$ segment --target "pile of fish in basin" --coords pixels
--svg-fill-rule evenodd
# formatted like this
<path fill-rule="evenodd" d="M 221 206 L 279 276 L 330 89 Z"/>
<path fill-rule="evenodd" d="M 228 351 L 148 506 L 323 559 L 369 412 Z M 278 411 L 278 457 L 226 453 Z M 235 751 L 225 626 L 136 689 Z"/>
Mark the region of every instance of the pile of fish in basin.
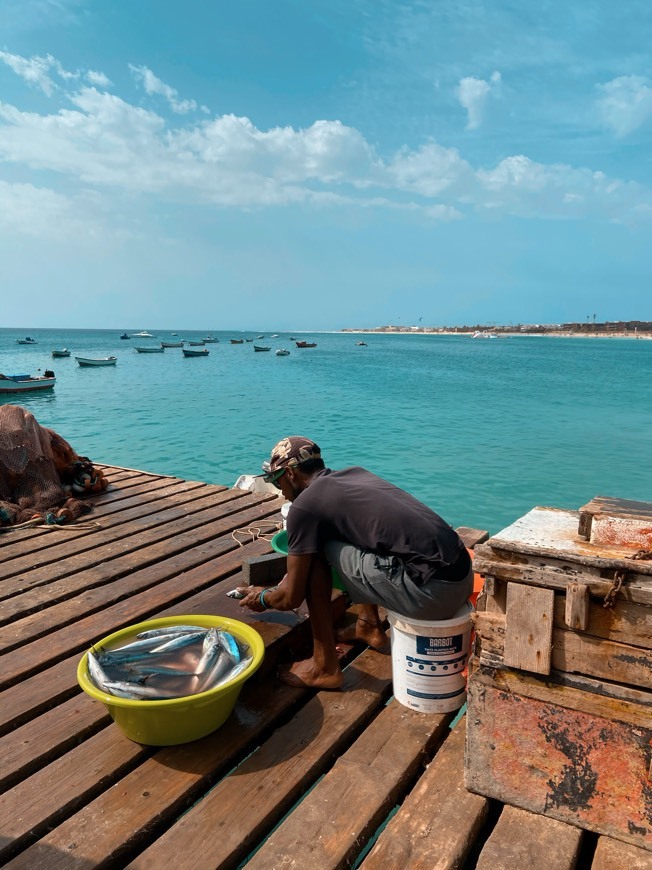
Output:
<path fill-rule="evenodd" d="M 80 661 L 77 674 L 80 686 L 89 695 L 105 704 L 111 716 L 127 737 L 139 743 L 163 746 L 189 742 L 207 735 L 224 723 L 234 707 L 243 684 L 258 669 L 264 657 L 264 643 L 258 632 L 246 623 L 220 616 L 195 615 L 163 618 L 140 623 L 114 633 L 93 645 Z"/>

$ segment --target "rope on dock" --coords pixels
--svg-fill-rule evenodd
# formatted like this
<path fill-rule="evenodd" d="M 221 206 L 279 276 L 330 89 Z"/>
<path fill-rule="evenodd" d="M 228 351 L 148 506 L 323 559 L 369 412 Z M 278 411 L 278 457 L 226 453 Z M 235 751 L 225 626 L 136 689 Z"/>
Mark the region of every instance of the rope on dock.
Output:
<path fill-rule="evenodd" d="M 231 535 L 233 540 L 241 547 L 248 543 L 261 539 L 271 541 L 274 536 L 282 527 L 282 523 L 269 521 L 255 526 L 250 526 L 236 529 L 232 531 Z M 238 536 L 243 536 L 243 540 Z"/>

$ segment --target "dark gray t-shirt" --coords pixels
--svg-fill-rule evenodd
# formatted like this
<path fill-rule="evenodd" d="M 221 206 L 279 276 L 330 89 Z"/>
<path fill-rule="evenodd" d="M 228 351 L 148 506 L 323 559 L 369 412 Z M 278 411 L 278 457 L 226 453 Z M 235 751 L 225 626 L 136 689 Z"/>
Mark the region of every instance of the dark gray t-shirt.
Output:
<path fill-rule="evenodd" d="M 346 541 L 364 550 L 384 555 L 395 555 L 403 561 L 411 578 L 420 584 L 435 577 L 451 580 L 463 579 L 469 571 L 470 563 L 463 543 L 452 527 L 433 511 L 408 493 L 361 467 L 352 467 L 337 471 L 326 469 L 315 474 L 307 488 L 296 498 L 288 515 L 287 524 L 289 555 L 319 553 L 326 541 L 334 539 Z"/>

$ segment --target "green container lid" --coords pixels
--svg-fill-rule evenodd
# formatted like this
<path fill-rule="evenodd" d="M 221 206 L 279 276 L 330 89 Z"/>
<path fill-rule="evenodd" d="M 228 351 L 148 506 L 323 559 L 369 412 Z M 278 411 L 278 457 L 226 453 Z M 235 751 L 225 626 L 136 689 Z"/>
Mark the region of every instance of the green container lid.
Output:
<path fill-rule="evenodd" d="M 276 533 L 271 540 L 271 545 L 274 551 L 287 556 L 288 552 L 288 547 L 287 532 L 285 529 Z M 336 569 L 332 568 L 331 570 L 332 576 L 332 582 L 333 588 L 336 588 L 342 591 L 346 591 L 346 587 Z"/>

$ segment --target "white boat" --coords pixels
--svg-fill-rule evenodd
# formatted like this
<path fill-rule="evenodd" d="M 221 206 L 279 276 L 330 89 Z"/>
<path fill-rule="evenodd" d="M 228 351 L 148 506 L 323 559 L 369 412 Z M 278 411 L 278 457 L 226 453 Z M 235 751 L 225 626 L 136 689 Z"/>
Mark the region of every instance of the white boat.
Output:
<path fill-rule="evenodd" d="M 182 351 L 185 358 L 186 357 L 199 357 L 208 356 L 209 352 L 207 348 L 200 349 L 192 349 L 184 347 Z"/>
<path fill-rule="evenodd" d="M 142 331 L 137 333 L 132 334 L 133 337 L 154 337 L 152 334 L 146 331 Z"/>
<path fill-rule="evenodd" d="M 492 333 L 487 331 L 476 331 L 472 337 L 475 338 L 485 338 L 494 339 L 498 337 L 496 333 Z"/>
<path fill-rule="evenodd" d="M 290 355 L 290 351 L 286 349 L 277 349 L 274 353 L 278 356 L 285 356 Z"/>
<path fill-rule="evenodd" d="M 70 357 L 71 351 L 66 348 L 58 350 L 51 350 L 52 357 L 59 358 Z"/>
<path fill-rule="evenodd" d="M 164 348 L 182 348 L 185 342 L 181 341 L 177 341 L 179 342 L 161 342 L 161 347 Z"/>
<path fill-rule="evenodd" d="M 109 357 L 101 358 L 90 358 L 74 357 L 80 366 L 85 367 L 108 366 L 114 366 L 118 360 L 114 355 Z"/>
<path fill-rule="evenodd" d="M 30 337 L 27 337 L 23 339 L 17 339 L 17 343 L 22 345 L 26 345 L 37 344 L 36 340 Z"/>
<path fill-rule="evenodd" d="M 136 352 L 141 353 L 164 353 L 164 346 L 158 346 L 160 347 L 153 346 L 155 347 L 135 347 Z"/>
<path fill-rule="evenodd" d="M 31 376 L 27 374 L 16 374 L 7 376 L 0 373 L 0 394 L 45 390 L 52 389 L 56 383 L 56 379 L 53 372 L 46 370 L 43 376 Z"/>
<path fill-rule="evenodd" d="M 219 343 L 219 339 L 209 336 L 207 336 L 202 340 L 206 343 Z"/>

